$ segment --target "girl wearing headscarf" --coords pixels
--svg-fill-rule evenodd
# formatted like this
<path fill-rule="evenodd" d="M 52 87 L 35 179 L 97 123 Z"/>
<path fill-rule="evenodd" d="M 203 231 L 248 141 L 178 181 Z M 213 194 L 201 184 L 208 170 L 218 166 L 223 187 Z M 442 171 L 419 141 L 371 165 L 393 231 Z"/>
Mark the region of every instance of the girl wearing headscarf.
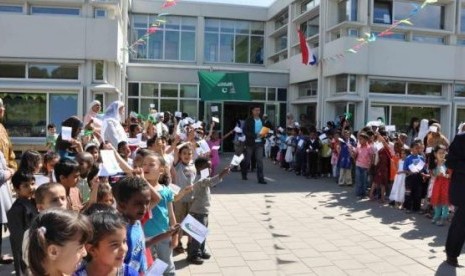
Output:
<path fill-rule="evenodd" d="M 96 100 L 92 101 L 94 102 L 91 102 L 89 106 L 90 106 L 88 111 L 84 118 L 84 125 L 88 125 L 90 121 L 91 123 L 92 121 L 93 129 L 96 132 L 100 132 L 100 131 L 102 127 L 102 122 L 98 117 L 98 113 L 99 113 L 101 109 L 101 105 L 100 101 Z"/>
<path fill-rule="evenodd" d="M 1 255 L 2 239 L 3 228 L 2 226 L 7 223 L 7 219 L 6 212 L 11 208 L 12 204 L 12 198 L 10 190 L 7 183 L 11 178 L 17 168 L 17 164 L 15 160 L 15 156 L 13 150 L 12 145 L 7 132 L 3 125 L 0 122 L 0 264 L 9 264 L 13 262 L 13 257 L 6 255 Z M 2 120 L 4 116 L 5 112 L 5 108 L 2 100 L 0 97 L 0 120 Z"/>
<path fill-rule="evenodd" d="M 118 147 L 118 143 L 122 141 L 127 141 L 127 135 L 121 123 L 121 118 L 124 113 L 124 103 L 120 101 L 115 101 L 110 104 L 106 110 L 103 118 L 102 131 L 104 141 L 108 141 L 116 148 Z"/>
<path fill-rule="evenodd" d="M 56 148 L 57 152 L 60 156 L 60 158 L 68 158 L 73 159 L 78 152 L 82 152 L 83 150 L 82 142 L 79 140 L 79 136 L 83 127 L 83 123 L 77 116 L 72 116 L 62 122 L 62 127 L 71 127 L 72 130 L 71 135 L 71 140 L 63 140 L 62 134 L 59 135 L 56 142 Z"/>

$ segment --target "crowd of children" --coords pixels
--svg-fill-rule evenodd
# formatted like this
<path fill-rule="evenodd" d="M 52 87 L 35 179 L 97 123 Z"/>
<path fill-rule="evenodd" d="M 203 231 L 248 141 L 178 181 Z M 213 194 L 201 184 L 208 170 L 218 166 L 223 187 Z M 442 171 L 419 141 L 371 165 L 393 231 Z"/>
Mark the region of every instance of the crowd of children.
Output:
<path fill-rule="evenodd" d="M 61 134 L 57 135 L 55 124 L 48 126 L 47 147 L 49 151 L 44 155 L 32 150 L 23 153 L 18 169 L 11 178 L 17 198 L 7 215 L 16 275 L 64 275 L 142 275 L 159 260 L 167 265 L 163 275 L 175 275 L 176 268 L 173 259 L 173 252 L 182 253 L 187 249 L 187 261 L 193 264 L 201 264 L 211 256 L 206 250 L 204 242 L 188 237 L 187 247 L 182 244 L 183 233 L 179 224 L 189 215 L 207 227 L 210 204 L 210 188 L 220 183 L 230 170 L 229 166 L 218 171 L 220 140 L 235 133 L 236 156 L 244 150 L 240 125 L 222 137 L 214 130 L 216 118 L 212 117 L 209 127 L 183 113 L 158 112 L 151 110 L 147 118 L 132 112 L 124 124 L 119 123 L 124 112 L 124 103 L 112 102 L 103 116 L 99 115 L 101 104 L 94 100 L 84 122 L 74 115 L 61 124 Z M 408 133 L 395 133 L 392 127 L 377 121 L 354 133 L 345 120 L 337 126 L 330 121 L 321 132 L 313 127 L 302 127 L 294 123 L 284 128 L 279 127 L 268 133 L 264 154 L 285 170 L 308 178 L 333 177 L 340 186 L 355 186 L 355 195 L 360 199 L 367 197 L 385 203 L 389 200 L 392 205 L 410 212 L 428 212 L 434 224 L 445 225 L 449 216 L 448 185 L 450 173 L 445 164 L 449 141 L 441 134 L 439 123 L 433 120 L 417 122 Z"/>
<path fill-rule="evenodd" d="M 131 114 L 127 122 L 111 129 L 114 119 L 125 112 L 120 102 L 112 103 L 103 117 L 99 115 L 100 103 L 94 100 L 89 114 L 85 118 L 86 125 L 77 117 L 73 116 L 62 123 L 61 134 L 57 135 L 56 125 L 48 125 L 47 152 L 43 155 L 36 151 L 28 150 L 22 154 L 18 169 L 10 179 L 17 197 L 7 214 L 16 275 L 143 275 L 156 263 L 167 264 L 162 275 L 175 275 L 176 268 L 173 259 L 173 251 L 180 253 L 187 249 L 187 262 L 200 265 L 211 256 L 205 249 L 205 240 L 201 243 L 189 237 L 187 247 L 182 246 L 180 224 L 188 214 L 207 227 L 210 204 L 210 187 L 217 185 L 230 171 L 229 166 L 218 171 L 220 139 L 214 128 L 215 124 L 212 120 L 208 134 L 204 124 L 182 114 L 178 117 L 152 110 L 147 119 Z M 116 133 L 123 129 L 125 137 L 117 141 L 103 140 L 110 133 Z M 71 134 L 65 134 L 67 126 Z"/>
<path fill-rule="evenodd" d="M 419 212 L 431 217 L 434 224 L 441 226 L 445 224 L 449 218 L 448 184 L 451 173 L 445 165 L 447 150 L 449 142 L 441 132 L 441 125 L 435 120 L 421 120 L 414 118 L 411 127 L 406 133 L 396 132 L 394 126 L 386 126 L 381 120 L 371 121 L 363 129 L 354 132 L 344 117 L 338 125 L 330 121 L 321 132 L 314 127 L 302 127 L 297 123 L 293 123 L 286 128 L 278 127 L 267 138 L 265 154 L 283 169 L 308 178 L 333 177 L 339 186 L 354 186 L 355 196 L 360 200 L 366 198 L 395 206 L 408 212 Z"/>

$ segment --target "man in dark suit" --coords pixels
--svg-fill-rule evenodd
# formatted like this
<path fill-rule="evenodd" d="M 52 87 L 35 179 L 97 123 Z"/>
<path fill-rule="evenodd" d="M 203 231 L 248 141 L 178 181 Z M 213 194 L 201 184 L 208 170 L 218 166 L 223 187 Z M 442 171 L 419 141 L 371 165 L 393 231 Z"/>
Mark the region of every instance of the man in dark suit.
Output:
<path fill-rule="evenodd" d="M 244 125 L 244 133 L 246 137 L 245 145 L 246 147 L 244 160 L 241 164 L 242 179 L 247 181 L 247 172 L 251 161 L 252 155 L 255 155 L 256 163 L 257 175 L 257 179 L 259 184 L 267 184 L 264 178 L 263 169 L 264 140 L 264 138 L 259 134 L 264 126 L 264 121 L 260 117 L 261 110 L 260 106 L 253 106 L 251 110 L 251 117 L 247 118 Z"/>
<path fill-rule="evenodd" d="M 455 267 L 459 266 L 457 258 L 459 256 L 465 241 L 465 150 L 464 152 L 465 144 L 465 133 L 456 136 L 450 146 L 446 161 L 446 167 L 453 170 L 449 190 L 449 199 L 451 204 L 455 206 L 455 211 L 448 233 L 446 244 L 447 263 Z"/>

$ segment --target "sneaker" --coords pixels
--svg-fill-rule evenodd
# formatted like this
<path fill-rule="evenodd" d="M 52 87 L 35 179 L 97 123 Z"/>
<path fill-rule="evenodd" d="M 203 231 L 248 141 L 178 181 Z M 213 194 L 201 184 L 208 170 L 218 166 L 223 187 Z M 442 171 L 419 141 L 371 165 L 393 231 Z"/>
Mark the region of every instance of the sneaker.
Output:
<path fill-rule="evenodd" d="M 207 260 L 211 258 L 211 255 L 209 253 L 205 252 L 203 254 L 202 252 L 201 258 Z"/>
<path fill-rule="evenodd" d="M 259 180 L 258 183 L 261 184 L 266 184 L 268 183 L 264 180 Z"/>
<path fill-rule="evenodd" d="M 200 256 L 194 256 L 192 257 L 188 257 L 187 260 L 189 263 L 199 265 L 203 264 L 203 262 L 204 262 Z"/>

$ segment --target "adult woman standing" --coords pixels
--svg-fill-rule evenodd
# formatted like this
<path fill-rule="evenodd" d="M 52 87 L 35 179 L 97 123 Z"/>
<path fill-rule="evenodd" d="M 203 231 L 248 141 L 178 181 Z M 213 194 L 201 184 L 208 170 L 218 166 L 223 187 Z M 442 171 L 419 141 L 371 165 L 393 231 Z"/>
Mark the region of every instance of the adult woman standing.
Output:
<path fill-rule="evenodd" d="M 1 226 L 7 223 L 7 219 L 6 212 L 11 208 L 12 204 L 12 198 L 9 187 L 7 182 L 10 180 L 13 174 L 17 168 L 17 164 L 15 160 L 15 156 L 9 136 L 4 126 L 0 122 L 0 264 L 8 264 L 13 262 L 13 257 L 5 255 L 1 255 L 2 240 L 2 236 L 3 230 Z M 1 98 L 0 99 L 0 120 L 2 120 L 5 114 L 5 107 Z"/>
<path fill-rule="evenodd" d="M 104 141 L 108 141 L 116 148 L 118 147 L 118 143 L 122 141 L 127 141 L 127 135 L 121 123 L 121 118 L 124 114 L 125 110 L 124 103 L 120 101 L 115 101 L 109 105 L 106 110 L 103 119 L 102 130 L 102 134 Z"/>
<path fill-rule="evenodd" d="M 101 109 L 101 105 L 100 101 L 96 100 L 90 103 L 90 107 L 87 113 L 84 118 L 84 125 L 88 125 L 90 121 L 91 123 L 92 121 L 93 129 L 94 131 L 100 133 L 100 131 L 102 127 L 102 123 L 101 119 L 98 118 L 98 113 L 99 113 Z"/>
<path fill-rule="evenodd" d="M 410 121 L 409 128 L 408 126 L 407 133 L 407 146 L 411 147 L 410 146 L 411 144 L 418 135 L 419 131 L 420 122 L 419 118 L 415 117 L 412 117 Z"/>

